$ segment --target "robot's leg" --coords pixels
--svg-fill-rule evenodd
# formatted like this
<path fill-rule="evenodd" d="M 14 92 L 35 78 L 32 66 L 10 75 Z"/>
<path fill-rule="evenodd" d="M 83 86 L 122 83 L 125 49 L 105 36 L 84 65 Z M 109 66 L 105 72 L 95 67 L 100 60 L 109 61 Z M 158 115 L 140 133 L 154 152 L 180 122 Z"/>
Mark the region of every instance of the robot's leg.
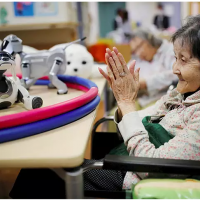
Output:
<path fill-rule="evenodd" d="M 27 81 L 23 80 L 21 80 L 22 85 L 27 89 L 29 90 L 29 88 L 33 85 L 34 85 L 37 80 L 38 79 L 28 79 Z"/>
<path fill-rule="evenodd" d="M 37 80 L 38 79 L 29 79 L 26 81 L 26 85 L 28 89 L 33 85 L 34 85 Z"/>
<path fill-rule="evenodd" d="M 30 73 L 31 69 L 30 71 L 31 65 L 27 62 L 22 62 L 21 66 L 22 74 L 21 84 L 27 89 L 28 89 L 37 81 L 34 79 L 29 79 L 30 75 L 31 71 Z M 26 80 L 28 81 L 25 81 Z"/>
<path fill-rule="evenodd" d="M 39 108 L 43 105 L 43 101 L 40 97 L 34 96 L 30 96 L 29 93 L 23 86 L 19 85 L 18 86 L 18 98 L 17 96 L 18 101 L 22 102 L 24 104 L 25 108 L 29 110 Z"/>
<path fill-rule="evenodd" d="M 48 84 L 48 88 L 51 89 L 55 89 L 56 88 L 51 82 Z"/>
<path fill-rule="evenodd" d="M 62 65 L 62 62 L 58 60 L 55 60 L 55 61 L 49 74 L 49 78 L 51 82 L 58 90 L 58 92 L 56 93 L 61 94 L 66 94 L 68 91 L 68 89 L 65 83 L 64 83 L 57 78 L 57 74 L 59 70 L 61 65 Z"/>

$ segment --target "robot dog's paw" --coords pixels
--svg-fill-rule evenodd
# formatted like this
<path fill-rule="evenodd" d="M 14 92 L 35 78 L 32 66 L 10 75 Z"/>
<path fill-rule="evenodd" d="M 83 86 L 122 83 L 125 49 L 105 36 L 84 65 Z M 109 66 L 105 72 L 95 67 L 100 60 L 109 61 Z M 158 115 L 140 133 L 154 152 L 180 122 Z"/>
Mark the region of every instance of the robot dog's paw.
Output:
<path fill-rule="evenodd" d="M 57 93 L 58 95 L 67 94 L 68 92 L 68 90 L 66 91 L 61 90 L 60 92 L 58 89 Z"/>
<path fill-rule="evenodd" d="M 7 101 L 3 102 L 1 102 L 0 105 L 0 109 L 5 109 L 11 106 L 12 105 L 11 102 Z"/>
<path fill-rule="evenodd" d="M 39 97 L 34 97 L 32 100 L 32 107 L 33 109 L 40 108 L 43 104 L 43 100 Z"/>

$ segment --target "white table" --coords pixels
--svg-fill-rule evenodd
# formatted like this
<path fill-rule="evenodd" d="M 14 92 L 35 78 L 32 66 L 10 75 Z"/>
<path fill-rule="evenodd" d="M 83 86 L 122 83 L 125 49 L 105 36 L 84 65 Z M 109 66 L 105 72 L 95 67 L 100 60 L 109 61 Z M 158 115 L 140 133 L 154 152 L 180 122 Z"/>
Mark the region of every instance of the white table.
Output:
<path fill-rule="evenodd" d="M 83 194 L 83 188 L 78 188 L 82 184 L 82 171 L 80 167 L 84 160 L 84 155 L 93 124 L 96 114 L 96 110 L 84 117 L 72 123 L 56 129 L 36 135 L 29 137 L 13 141 L 0 144 L 0 168 L 54 168 L 58 169 L 65 168 L 70 169 L 65 173 L 64 178 L 69 184 L 66 184 L 67 188 L 67 196 L 70 198 L 80 198 Z M 48 89 L 47 86 L 33 86 L 30 90 L 30 95 L 37 95 L 43 98 L 44 104 L 43 106 L 46 106 L 61 102 L 78 96 L 84 93 L 70 88 L 68 94 L 64 95 L 56 95 L 56 89 Z M 1 110 L 0 112 L 1 116 L 19 112 L 24 111 L 23 105 L 17 105 L 13 107 L 6 110 Z M 102 78 L 98 79 L 91 80 L 96 83 L 98 87 L 100 96 L 102 94 L 105 86 L 106 81 Z M 79 182 L 75 181 L 79 186 L 73 185 L 70 186 L 70 182 L 74 182 L 70 179 L 75 173 L 77 176 Z M 74 193 L 72 195 L 70 191 L 73 189 Z"/>

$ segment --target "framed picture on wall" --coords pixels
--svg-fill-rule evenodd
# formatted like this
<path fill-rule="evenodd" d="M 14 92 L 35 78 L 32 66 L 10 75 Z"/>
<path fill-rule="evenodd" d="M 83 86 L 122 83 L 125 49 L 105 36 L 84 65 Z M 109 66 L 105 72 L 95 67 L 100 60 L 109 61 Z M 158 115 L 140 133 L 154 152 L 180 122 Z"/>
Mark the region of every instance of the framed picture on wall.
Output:
<path fill-rule="evenodd" d="M 58 3 L 56 2 L 35 2 L 35 15 L 38 16 L 54 16 L 58 14 Z"/>
<path fill-rule="evenodd" d="M 32 2 L 13 2 L 14 8 L 14 15 L 17 17 L 26 17 L 30 16 L 28 17 L 34 16 L 34 3 Z"/>

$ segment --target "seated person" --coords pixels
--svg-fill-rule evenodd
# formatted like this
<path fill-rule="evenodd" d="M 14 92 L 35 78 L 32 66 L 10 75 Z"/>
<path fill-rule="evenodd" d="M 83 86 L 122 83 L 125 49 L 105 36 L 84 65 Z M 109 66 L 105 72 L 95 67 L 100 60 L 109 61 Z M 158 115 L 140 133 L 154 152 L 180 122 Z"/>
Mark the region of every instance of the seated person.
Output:
<path fill-rule="evenodd" d="M 114 30 L 116 30 L 122 26 L 123 22 L 123 9 L 119 9 L 121 8 L 117 9 L 116 16 L 114 20 L 113 27 Z"/>
<path fill-rule="evenodd" d="M 134 60 L 135 58 L 137 63 L 136 68 L 140 66 L 140 90 L 138 98 L 138 101 L 141 108 L 145 107 L 151 103 L 161 98 L 166 92 L 173 81 L 178 81 L 178 77 L 173 74 L 172 70 L 172 66 L 175 60 L 174 55 L 173 48 L 173 44 L 164 39 L 164 40 L 156 37 L 147 30 L 141 29 L 136 29 L 133 33 L 131 42 L 130 43 L 133 55 Z"/>
<path fill-rule="evenodd" d="M 173 65 L 173 73 L 178 76 L 179 81 L 177 87 L 168 94 L 164 96 L 154 105 L 153 109 L 138 111 L 135 108 L 135 103 L 140 86 L 139 79 L 139 68 L 134 71 L 135 63 L 134 61 L 128 70 L 126 63 L 121 53 L 115 48 L 112 52 L 108 49 L 106 54 L 107 68 L 108 74 L 99 69 L 101 73 L 108 81 L 112 89 L 118 105 L 118 109 L 116 113 L 115 120 L 126 145 L 129 156 L 190 160 L 200 160 L 200 15 L 189 18 L 188 22 L 173 35 L 172 40 L 174 47 L 174 51 L 176 60 Z M 49 169 L 22 169 L 10 194 L 11 198 L 65 198 L 64 181 L 57 176 L 54 172 Z M 147 174 L 96 169 L 84 173 L 84 190 L 99 190 L 120 191 L 123 189 L 131 189 L 132 185 L 149 176 L 154 176 L 151 173 Z M 150 116 L 149 124 L 157 124 L 171 136 L 171 139 L 158 147 L 150 141 L 149 133 L 144 125 L 142 120 L 144 116 Z M 84 165 L 92 161 L 85 160 Z"/>

